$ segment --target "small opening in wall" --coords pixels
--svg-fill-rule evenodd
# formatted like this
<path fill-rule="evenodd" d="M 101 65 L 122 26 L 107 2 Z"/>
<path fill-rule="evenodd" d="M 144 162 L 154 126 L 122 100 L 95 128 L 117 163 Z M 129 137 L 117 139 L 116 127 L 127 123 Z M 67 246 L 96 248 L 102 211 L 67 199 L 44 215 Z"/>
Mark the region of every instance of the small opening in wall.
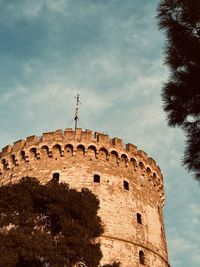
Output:
<path fill-rule="evenodd" d="M 58 173 L 53 173 L 53 180 L 57 182 L 59 181 L 60 174 Z"/>
<path fill-rule="evenodd" d="M 25 151 L 21 151 L 21 156 L 24 161 L 26 158 Z"/>
<path fill-rule="evenodd" d="M 123 182 L 124 188 L 125 190 L 129 190 L 129 183 L 126 181 Z"/>
<path fill-rule="evenodd" d="M 144 169 L 144 164 L 141 162 L 139 162 L 139 167 L 142 169 Z"/>
<path fill-rule="evenodd" d="M 11 155 L 12 163 L 15 164 L 15 155 Z"/>
<path fill-rule="evenodd" d="M 140 264 L 144 265 L 145 263 L 145 258 L 144 253 L 141 249 L 139 252 L 139 260 Z"/>
<path fill-rule="evenodd" d="M 3 166 L 3 170 L 6 170 L 7 166 L 6 160 L 4 158 L 2 161 Z"/>
<path fill-rule="evenodd" d="M 151 172 L 151 170 L 148 166 L 146 170 L 146 171 L 149 176 Z"/>
<path fill-rule="evenodd" d="M 138 224 L 142 224 L 142 217 L 140 213 L 137 213 L 137 222 Z"/>
<path fill-rule="evenodd" d="M 95 174 L 93 178 L 93 181 L 96 183 L 100 183 L 100 175 L 96 174 Z"/>

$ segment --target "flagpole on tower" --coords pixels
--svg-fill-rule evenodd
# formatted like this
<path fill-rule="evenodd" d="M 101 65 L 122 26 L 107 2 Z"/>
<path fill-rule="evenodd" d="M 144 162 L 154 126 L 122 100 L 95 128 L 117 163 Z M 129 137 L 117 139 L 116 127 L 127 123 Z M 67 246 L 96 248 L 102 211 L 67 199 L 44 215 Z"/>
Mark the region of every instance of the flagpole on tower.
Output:
<path fill-rule="evenodd" d="M 79 99 L 79 98 L 80 97 L 78 93 L 76 97 L 75 95 L 76 101 L 76 107 L 74 119 L 75 125 L 75 131 L 76 133 L 79 118 L 79 113 L 78 115 L 79 111 L 79 104 L 81 104 L 80 100 Z"/>

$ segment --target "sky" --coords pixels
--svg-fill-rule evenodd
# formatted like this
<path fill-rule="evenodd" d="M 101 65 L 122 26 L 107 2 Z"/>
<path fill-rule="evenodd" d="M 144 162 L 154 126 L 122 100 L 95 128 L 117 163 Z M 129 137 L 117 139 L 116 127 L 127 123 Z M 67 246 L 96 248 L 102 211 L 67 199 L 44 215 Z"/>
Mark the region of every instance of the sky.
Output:
<path fill-rule="evenodd" d="M 82 127 L 96 131 L 109 133 L 109 137 L 119 137 L 126 143 L 132 143 L 155 159 L 160 167 L 164 176 L 166 200 L 164 211 L 169 258 L 172 267 L 200 267 L 200 237 L 199 233 L 200 209 L 198 198 L 200 194 L 200 187 L 187 172 L 182 165 L 184 146 L 184 136 L 180 129 L 167 127 L 166 117 L 162 109 L 161 88 L 168 78 L 169 74 L 167 67 L 163 65 L 164 57 L 165 36 L 163 32 L 159 31 L 155 17 L 158 0 L 40 0 L 0 0 L 0 148 L 34 134 L 39 136 L 44 132 L 52 131 L 69 127 L 74 115 L 75 105 L 75 95 L 79 93 L 82 104 L 80 108 L 80 119 Z"/>

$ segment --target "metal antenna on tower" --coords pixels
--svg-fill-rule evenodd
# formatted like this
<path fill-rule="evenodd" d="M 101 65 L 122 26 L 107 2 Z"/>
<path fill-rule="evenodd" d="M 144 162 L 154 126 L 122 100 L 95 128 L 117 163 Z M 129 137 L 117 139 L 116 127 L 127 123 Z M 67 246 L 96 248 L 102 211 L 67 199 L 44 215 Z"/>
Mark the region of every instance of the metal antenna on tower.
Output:
<path fill-rule="evenodd" d="M 76 131 L 79 118 L 79 115 L 78 117 L 79 114 L 78 115 L 79 110 L 79 104 L 81 104 L 80 100 L 79 99 L 79 95 L 78 93 L 76 97 L 75 95 L 76 101 L 76 107 L 74 119 L 75 123 L 75 131 Z"/>

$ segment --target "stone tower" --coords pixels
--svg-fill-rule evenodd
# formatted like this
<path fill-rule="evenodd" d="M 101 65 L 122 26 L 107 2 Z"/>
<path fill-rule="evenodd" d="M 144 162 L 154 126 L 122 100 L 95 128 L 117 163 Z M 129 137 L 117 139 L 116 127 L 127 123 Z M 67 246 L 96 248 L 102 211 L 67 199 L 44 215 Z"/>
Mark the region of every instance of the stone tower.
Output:
<path fill-rule="evenodd" d="M 123 144 L 121 139 L 116 138 L 110 139 L 108 135 L 100 133 L 94 133 L 90 130 L 83 131 L 79 127 L 76 132 L 71 129 L 67 129 L 63 132 L 60 130 L 53 132 L 43 134 L 42 137 L 31 136 L 24 140 L 20 140 L 14 143 L 13 146 L 5 146 L 0 154 L 0 180 L 2 184 L 18 181 L 22 176 L 31 176 L 37 178 L 44 183 L 48 181 L 53 177 L 67 183 L 72 187 L 79 189 L 83 187 L 87 187 L 98 196 L 100 203 L 100 210 L 99 212 L 103 222 L 105 230 L 104 234 L 100 237 L 101 247 L 103 254 L 102 264 L 119 260 L 122 267 L 134 267 L 138 266 L 159 267 L 165 267 L 169 266 L 168 260 L 165 234 L 162 211 L 164 203 L 163 177 L 159 168 L 154 160 L 147 155 L 144 151 L 138 150 L 136 146 L 132 144 Z"/>

